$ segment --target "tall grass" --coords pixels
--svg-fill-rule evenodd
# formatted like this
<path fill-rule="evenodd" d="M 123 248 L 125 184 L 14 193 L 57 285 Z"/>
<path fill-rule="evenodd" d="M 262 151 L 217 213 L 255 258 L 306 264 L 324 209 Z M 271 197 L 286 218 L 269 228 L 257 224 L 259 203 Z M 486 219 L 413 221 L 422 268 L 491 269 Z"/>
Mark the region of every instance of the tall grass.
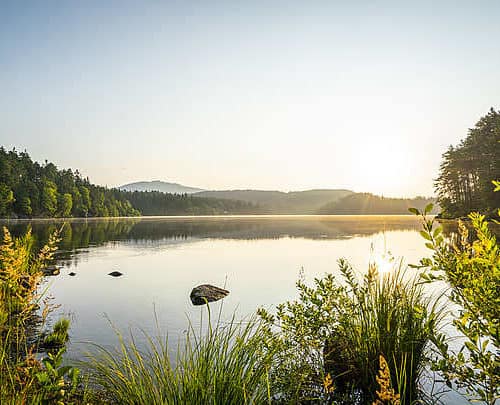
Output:
<path fill-rule="evenodd" d="M 362 403 L 372 401 L 379 386 L 376 379 L 381 355 L 386 359 L 396 391 L 400 396 L 402 404 L 409 404 L 421 397 L 420 377 L 428 361 L 428 356 L 432 341 L 437 337 L 444 314 L 438 299 L 429 297 L 415 277 L 407 276 L 401 265 L 384 274 L 379 274 L 376 265 L 371 265 L 361 282 L 356 276 L 353 270 L 345 260 L 339 260 L 341 278 L 339 282 L 331 273 L 314 281 L 314 286 L 308 286 L 302 281 L 298 281 L 299 299 L 279 305 L 276 316 L 261 310 L 260 314 L 267 323 L 275 344 L 281 345 L 281 355 L 273 370 L 272 381 L 275 392 L 280 392 L 285 401 L 300 402 L 307 398 L 314 398 L 328 403 L 333 399 L 347 403 Z M 324 390 L 323 383 L 327 377 L 332 378 L 335 389 L 333 394 Z"/>
<path fill-rule="evenodd" d="M 34 366 L 27 359 L 31 354 L 32 350 L 29 340 L 29 331 L 33 321 L 33 315 L 39 300 L 36 291 L 43 275 L 41 270 L 43 266 L 52 256 L 55 240 L 37 256 L 33 255 L 33 238 L 30 231 L 20 238 L 13 238 L 7 228 L 3 228 L 3 240 L 0 247 L 0 403 L 15 403 L 22 400 L 36 383 L 34 376 L 27 372 L 29 367 Z"/>
<path fill-rule="evenodd" d="M 91 383 L 104 389 L 111 401 L 122 404 L 253 404 L 267 403 L 270 398 L 268 374 L 273 352 L 263 350 L 263 327 L 254 319 L 240 324 L 233 319 L 226 325 L 217 320 L 215 327 L 211 326 L 209 305 L 209 320 L 206 333 L 202 335 L 196 333 L 191 323 L 183 343 L 179 347 L 175 358 L 171 357 L 167 338 L 152 337 L 143 331 L 147 346 L 145 350 L 140 350 L 133 335 L 128 343 L 120 332 L 116 331 L 118 339 L 118 349 L 111 350 L 98 346 L 95 354 L 90 354 L 85 366 L 90 372 Z"/>
<path fill-rule="evenodd" d="M 370 269 L 363 282 L 359 283 L 352 279 L 352 271 L 345 262 L 341 262 L 341 272 L 347 280 L 352 294 L 352 310 L 338 327 L 338 335 L 330 338 L 333 342 L 341 340 L 347 349 L 344 353 L 347 360 L 358 374 L 358 386 L 362 388 L 365 396 L 371 394 L 376 384 L 376 373 L 379 356 L 383 355 L 388 361 L 392 381 L 397 382 L 397 391 L 400 395 L 402 404 L 409 404 L 420 398 L 418 382 L 427 363 L 427 351 L 439 330 L 439 324 L 443 317 L 443 312 L 439 307 L 439 302 L 426 295 L 422 286 L 416 277 L 406 277 L 400 265 L 386 274 L 378 275 L 374 268 Z M 331 361 L 335 369 L 335 362 L 344 359 L 342 354 L 337 360 L 334 355 Z"/>
<path fill-rule="evenodd" d="M 57 233 L 51 236 L 47 245 L 36 254 L 33 250 L 34 241 L 30 231 L 18 238 L 13 238 L 7 228 L 3 228 L 3 241 L 0 244 L 0 404 L 14 404 L 65 403 L 75 392 L 78 381 L 78 370 L 61 366 L 64 345 L 68 337 L 69 321 L 62 319 L 56 323 L 54 330 L 49 334 L 41 332 L 45 321 L 51 307 L 45 307 L 41 316 L 37 315 L 43 295 L 38 292 L 38 288 L 43 278 L 43 268 L 52 260 L 58 240 Z M 41 362 L 35 354 L 45 352 L 46 356 Z M 65 380 L 67 377 L 73 381 L 68 385 Z M 41 342 L 46 334 L 46 342 Z"/>

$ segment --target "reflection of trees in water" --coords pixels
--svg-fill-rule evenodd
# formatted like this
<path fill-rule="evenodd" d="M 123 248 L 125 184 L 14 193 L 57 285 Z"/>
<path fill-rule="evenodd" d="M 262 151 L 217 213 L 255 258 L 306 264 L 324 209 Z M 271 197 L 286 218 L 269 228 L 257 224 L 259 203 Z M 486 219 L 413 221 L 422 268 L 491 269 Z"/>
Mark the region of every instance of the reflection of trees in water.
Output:
<path fill-rule="evenodd" d="M 440 220 L 439 222 L 443 229 L 443 233 L 450 238 L 454 238 L 454 239 L 458 238 L 458 220 Z M 466 225 L 469 232 L 469 236 L 468 238 L 470 243 L 476 239 L 476 234 L 474 230 L 471 225 L 470 221 L 467 220 L 462 222 Z M 490 221 L 489 226 L 490 230 L 498 239 L 500 236 L 500 225 Z"/>
<path fill-rule="evenodd" d="M 26 232 L 30 226 L 35 237 L 36 248 L 43 246 L 48 240 L 49 236 L 57 230 L 60 230 L 60 237 L 59 248 L 56 257 L 61 264 L 68 265 L 73 262 L 76 263 L 78 250 L 87 248 L 91 246 L 99 246 L 111 241 L 127 239 L 127 236 L 134 225 L 138 221 L 135 219 L 104 219 L 100 220 L 84 220 L 64 222 L 55 220 L 53 221 L 17 221 L 5 224 L 14 235 L 18 236 Z"/>
<path fill-rule="evenodd" d="M 210 239 L 229 239 L 240 240 L 277 239 L 285 237 L 313 239 L 343 239 L 355 236 L 368 236 L 385 231 L 410 231 L 420 229 L 420 223 L 417 218 L 410 216 L 345 216 L 291 217 L 284 216 L 280 217 L 262 217 L 170 218 L 140 218 L 75 220 L 64 222 L 59 220 L 41 221 L 15 221 L 7 224 L 13 234 L 20 235 L 31 225 L 38 245 L 44 245 L 51 233 L 62 227 L 60 247 L 58 257 L 62 264 L 76 263 L 78 254 L 92 246 L 99 246 L 109 242 L 124 241 L 139 244 L 158 241 L 176 243 L 189 240 Z"/>
<path fill-rule="evenodd" d="M 164 239 L 170 239 L 174 240 L 195 238 L 200 239 L 239 239 L 243 240 L 266 239 L 278 239 L 284 237 L 315 239 L 342 239 L 359 235 L 371 235 L 386 230 L 413 230 L 418 229 L 419 223 L 410 217 L 388 219 L 383 217 L 377 218 L 350 218 L 345 219 L 321 217 L 270 217 L 264 218 L 204 218 L 177 220 L 155 220 L 145 219 L 134 225 L 127 239 L 134 241 L 154 241 Z"/>

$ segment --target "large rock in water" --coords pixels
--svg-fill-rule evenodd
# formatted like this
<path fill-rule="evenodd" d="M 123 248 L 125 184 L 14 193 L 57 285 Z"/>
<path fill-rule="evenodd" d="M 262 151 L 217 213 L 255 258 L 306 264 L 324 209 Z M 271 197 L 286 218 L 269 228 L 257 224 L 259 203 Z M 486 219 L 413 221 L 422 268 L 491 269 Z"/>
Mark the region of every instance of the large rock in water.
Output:
<path fill-rule="evenodd" d="M 229 291 L 218 287 L 207 284 L 203 284 L 194 288 L 191 292 L 190 297 L 193 305 L 202 305 L 208 302 L 212 302 L 217 301 L 225 297 L 229 294 Z"/>

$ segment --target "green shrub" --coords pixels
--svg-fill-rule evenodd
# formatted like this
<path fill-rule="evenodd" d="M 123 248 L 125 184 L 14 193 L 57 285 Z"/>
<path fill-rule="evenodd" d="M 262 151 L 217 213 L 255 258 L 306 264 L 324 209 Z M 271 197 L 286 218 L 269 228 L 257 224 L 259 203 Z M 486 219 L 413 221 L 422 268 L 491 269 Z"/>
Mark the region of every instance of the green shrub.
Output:
<path fill-rule="evenodd" d="M 45 349 L 52 350 L 60 348 L 64 346 L 69 338 L 68 334 L 70 323 L 69 319 L 61 318 L 56 323 L 53 328 L 52 332 L 49 333 L 44 339 L 42 344 Z"/>
<path fill-rule="evenodd" d="M 464 389 L 470 399 L 493 405 L 500 397 L 500 248 L 483 215 L 473 213 L 469 215 L 470 225 L 475 235 L 471 238 L 467 225 L 459 220 L 459 234 L 449 240 L 443 239 L 441 227 L 437 225 L 435 219 L 426 217 L 426 212 L 412 211 L 423 217 L 423 225 L 422 236 L 427 240 L 426 245 L 432 252 L 432 257 L 422 259 L 418 267 L 427 269 L 423 276 L 426 282 L 441 280 L 449 284 L 451 288 L 450 300 L 459 308 L 453 319 L 453 324 L 461 336 L 465 339 L 463 345 L 457 353 L 452 352 L 445 341 L 437 342 L 442 357 L 435 362 L 434 368 L 442 372 L 448 385 L 460 390 Z M 500 183 L 494 182 L 497 192 L 500 188 Z"/>
<path fill-rule="evenodd" d="M 299 299 L 279 305 L 275 316 L 263 310 L 258 311 L 267 323 L 271 341 L 280 348 L 279 355 L 274 364 L 271 377 L 273 392 L 278 393 L 277 400 L 296 403 L 312 400 L 328 403 L 334 400 L 340 403 L 355 403 L 372 401 L 379 386 L 376 379 L 381 354 L 388 361 L 392 381 L 397 383 L 395 389 L 401 397 L 401 403 L 408 404 L 420 398 L 419 378 L 428 359 L 427 350 L 437 334 L 444 313 L 438 308 L 438 301 L 426 296 L 422 287 L 415 278 L 407 277 L 400 266 L 385 274 L 379 274 L 376 266 L 372 264 L 362 281 L 358 281 L 353 270 L 345 260 L 340 260 L 339 264 L 342 280 L 338 281 L 331 273 L 314 280 L 314 287 L 309 287 L 302 281 L 298 281 Z M 332 378 L 333 389 L 326 389 L 325 382 Z"/>

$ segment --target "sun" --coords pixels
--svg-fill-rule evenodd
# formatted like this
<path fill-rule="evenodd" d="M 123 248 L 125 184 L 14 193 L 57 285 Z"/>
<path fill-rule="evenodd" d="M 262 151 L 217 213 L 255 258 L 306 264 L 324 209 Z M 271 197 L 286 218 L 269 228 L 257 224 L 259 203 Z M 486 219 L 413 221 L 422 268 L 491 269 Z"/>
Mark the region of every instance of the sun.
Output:
<path fill-rule="evenodd" d="M 352 164 L 353 174 L 356 178 L 359 190 L 368 191 L 373 193 L 390 197 L 400 195 L 402 190 L 407 189 L 407 183 L 413 176 L 414 167 L 410 157 L 411 155 L 408 150 L 408 145 L 401 144 L 401 142 L 383 142 L 375 138 L 368 141 L 360 147 Z"/>

